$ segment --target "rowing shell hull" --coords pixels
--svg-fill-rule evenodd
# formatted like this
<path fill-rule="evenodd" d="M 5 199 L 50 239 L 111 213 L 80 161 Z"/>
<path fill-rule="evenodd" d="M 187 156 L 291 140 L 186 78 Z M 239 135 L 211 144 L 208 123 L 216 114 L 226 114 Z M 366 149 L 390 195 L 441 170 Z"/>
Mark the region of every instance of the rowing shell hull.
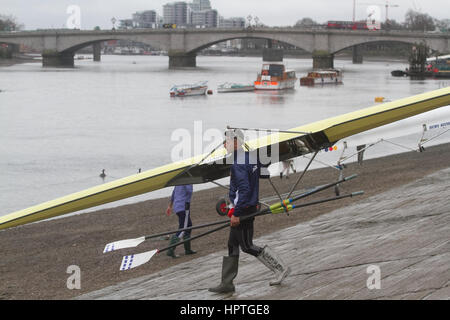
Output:
<path fill-rule="evenodd" d="M 29 223 L 123 199 L 177 184 L 200 183 L 230 175 L 226 165 L 213 165 L 207 164 L 227 156 L 224 148 L 220 148 L 209 156 L 201 155 L 184 161 L 180 161 L 88 189 L 0 217 L 0 230 Z M 291 129 L 288 131 L 305 132 L 309 134 L 287 133 L 270 134 L 269 138 L 264 138 L 248 141 L 249 148 L 256 149 L 275 144 L 280 144 L 280 158 L 290 156 L 287 154 L 283 155 L 281 146 L 289 143 L 287 142 L 300 140 L 308 146 L 302 153 L 305 154 L 332 145 L 343 138 L 393 122 L 441 107 L 450 105 L 450 87 L 378 105 L 339 116 Z M 194 168 L 191 167 L 203 159 L 205 163 Z"/>

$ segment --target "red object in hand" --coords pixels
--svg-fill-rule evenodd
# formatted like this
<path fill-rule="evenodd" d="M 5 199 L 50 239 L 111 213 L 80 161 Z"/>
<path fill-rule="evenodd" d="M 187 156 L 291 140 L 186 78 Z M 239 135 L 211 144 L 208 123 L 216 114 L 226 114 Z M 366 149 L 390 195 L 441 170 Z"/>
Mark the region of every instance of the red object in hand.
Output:
<path fill-rule="evenodd" d="M 230 208 L 227 214 L 230 219 L 233 215 L 235 211 L 235 208 Z"/>

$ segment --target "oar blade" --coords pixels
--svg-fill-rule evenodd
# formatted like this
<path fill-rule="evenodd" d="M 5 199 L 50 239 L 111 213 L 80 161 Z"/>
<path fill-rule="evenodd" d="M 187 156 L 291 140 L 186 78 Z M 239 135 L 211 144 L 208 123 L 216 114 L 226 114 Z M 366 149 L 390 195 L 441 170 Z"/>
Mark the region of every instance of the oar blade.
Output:
<path fill-rule="evenodd" d="M 108 243 L 105 247 L 103 253 L 105 253 L 117 250 L 126 248 L 130 248 L 138 246 L 141 243 L 145 241 L 145 237 L 139 237 L 141 238 L 129 239 L 124 240 Z"/>
<path fill-rule="evenodd" d="M 157 249 L 154 250 L 138 254 L 136 254 L 124 256 L 121 264 L 120 269 L 121 271 L 126 270 L 128 270 L 139 266 L 148 262 L 158 251 Z"/>

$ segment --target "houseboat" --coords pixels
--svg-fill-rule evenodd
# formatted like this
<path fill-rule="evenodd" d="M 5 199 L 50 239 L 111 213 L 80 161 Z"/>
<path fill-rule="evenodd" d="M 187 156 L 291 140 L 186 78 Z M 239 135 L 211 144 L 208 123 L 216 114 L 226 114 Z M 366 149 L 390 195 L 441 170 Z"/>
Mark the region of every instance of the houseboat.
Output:
<path fill-rule="evenodd" d="M 254 82 L 255 89 L 260 90 L 280 90 L 285 89 L 294 88 L 297 78 L 294 70 L 287 70 L 283 63 L 267 62 L 263 62 L 261 73 L 257 74 L 257 78 Z"/>
<path fill-rule="evenodd" d="M 325 69 L 321 70 L 316 70 L 309 72 L 307 76 L 300 79 L 300 86 L 308 86 L 322 84 L 342 84 L 342 71 L 337 69 Z"/>

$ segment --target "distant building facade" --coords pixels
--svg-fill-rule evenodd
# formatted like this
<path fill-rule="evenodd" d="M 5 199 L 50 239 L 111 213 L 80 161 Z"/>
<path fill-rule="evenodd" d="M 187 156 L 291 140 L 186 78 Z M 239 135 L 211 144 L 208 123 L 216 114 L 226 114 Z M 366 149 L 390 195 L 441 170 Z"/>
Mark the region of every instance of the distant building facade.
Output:
<path fill-rule="evenodd" d="M 158 26 L 158 18 L 157 14 L 155 10 L 146 10 L 144 11 L 137 12 L 132 15 L 132 17 L 133 23 L 135 28 L 157 28 Z"/>
<path fill-rule="evenodd" d="M 224 19 L 226 18 L 220 17 L 218 26 L 221 28 L 245 28 L 245 23 L 246 25 L 245 19 L 241 17 L 235 17 Z"/>
<path fill-rule="evenodd" d="M 190 22 L 188 18 L 188 6 L 186 2 L 174 2 L 163 5 L 163 20 L 164 24 L 175 24 L 178 26 L 187 26 Z"/>
<path fill-rule="evenodd" d="M 225 28 L 244 28 L 246 23 L 244 18 L 240 17 L 236 17 L 225 19 L 219 16 L 218 11 L 212 8 L 210 0 L 192 0 L 192 2 L 178 1 L 167 3 L 163 5 L 162 17 L 158 15 L 155 10 L 150 10 L 140 11 L 133 14 L 131 19 L 125 19 L 119 20 L 119 29 L 146 28 L 161 28 L 165 24 L 176 25 L 177 28 L 182 27 L 209 28 L 214 28 L 218 27 Z"/>
<path fill-rule="evenodd" d="M 131 19 L 121 19 L 120 21 L 119 19 L 119 24 L 118 28 L 121 29 L 130 29 L 134 28 L 133 20 Z"/>
<path fill-rule="evenodd" d="M 209 10 L 195 11 L 191 12 L 191 25 L 195 27 L 199 27 L 214 28 L 218 26 L 218 15 L 217 10 L 211 9 L 207 9 Z"/>
<path fill-rule="evenodd" d="M 193 2 L 188 4 L 190 5 L 189 6 L 194 13 L 196 11 L 211 10 L 212 8 L 209 0 L 193 0 Z"/>

